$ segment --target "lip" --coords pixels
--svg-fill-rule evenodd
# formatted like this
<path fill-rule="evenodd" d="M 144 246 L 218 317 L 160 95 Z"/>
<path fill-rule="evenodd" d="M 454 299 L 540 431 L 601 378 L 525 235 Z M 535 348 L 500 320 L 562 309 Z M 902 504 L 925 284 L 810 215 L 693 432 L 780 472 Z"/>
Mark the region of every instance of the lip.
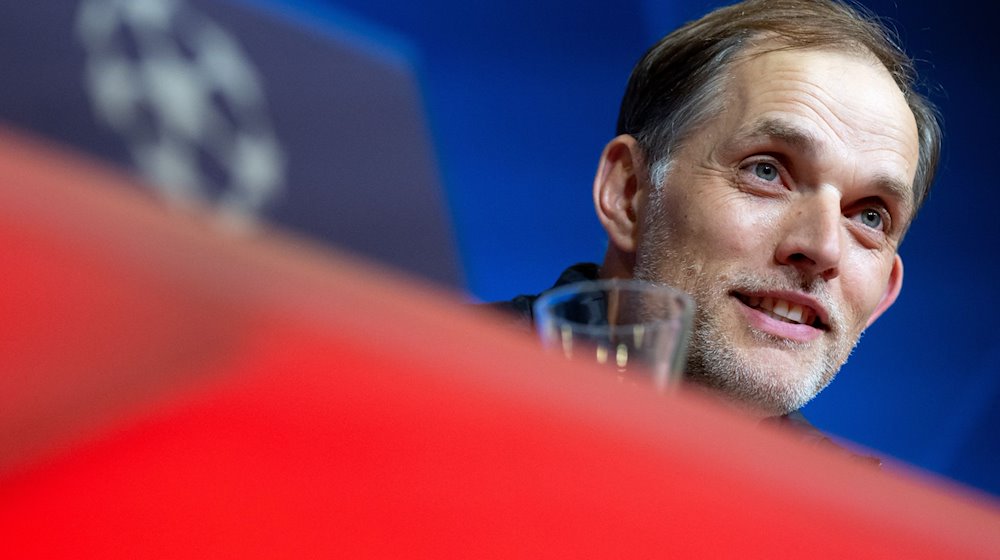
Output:
<path fill-rule="evenodd" d="M 829 316 L 827 310 L 813 298 L 801 293 L 791 292 L 772 291 L 751 293 L 737 292 L 729 294 L 734 298 L 752 326 L 760 330 L 778 337 L 800 342 L 808 342 L 816 339 L 829 329 Z M 740 297 L 753 297 L 782 299 L 791 303 L 809 307 L 815 312 L 822 327 L 818 328 L 811 325 L 790 323 L 776 319 L 758 309 L 748 306 Z"/>

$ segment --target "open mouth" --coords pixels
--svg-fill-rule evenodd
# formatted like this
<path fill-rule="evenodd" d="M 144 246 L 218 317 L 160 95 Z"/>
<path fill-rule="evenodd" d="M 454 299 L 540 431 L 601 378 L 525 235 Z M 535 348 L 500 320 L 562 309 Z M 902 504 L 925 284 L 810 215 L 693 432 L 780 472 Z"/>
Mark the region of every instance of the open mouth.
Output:
<path fill-rule="evenodd" d="M 809 306 L 788 301 L 780 298 L 751 296 L 735 292 L 731 294 L 738 299 L 745 305 L 761 312 L 776 320 L 789 323 L 807 325 L 817 329 L 828 330 L 828 326 L 823 322 L 816 310 Z"/>

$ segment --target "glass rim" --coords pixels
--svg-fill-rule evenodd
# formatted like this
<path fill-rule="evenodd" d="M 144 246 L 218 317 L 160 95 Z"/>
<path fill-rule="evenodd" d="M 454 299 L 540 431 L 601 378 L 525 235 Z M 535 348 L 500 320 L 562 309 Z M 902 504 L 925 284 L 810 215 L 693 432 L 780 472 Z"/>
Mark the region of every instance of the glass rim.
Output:
<path fill-rule="evenodd" d="M 557 299 L 588 291 L 601 291 L 613 288 L 619 288 L 625 291 L 636 293 L 653 289 L 668 296 L 680 305 L 680 314 L 676 317 L 664 320 L 654 320 L 616 324 L 611 328 L 628 328 L 640 325 L 649 325 L 665 322 L 673 323 L 678 321 L 683 322 L 693 314 L 694 302 L 690 295 L 679 289 L 669 285 L 645 280 L 612 278 L 608 279 L 586 280 L 568 283 L 545 292 L 536 299 L 532 306 L 532 311 L 536 321 L 539 319 L 541 309 Z M 594 325 L 563 318 L 555 318 L 549 317 L 561 324 L 570 325 L 574 330 L 599 332 L 608 329 L 610 325 Z"/>

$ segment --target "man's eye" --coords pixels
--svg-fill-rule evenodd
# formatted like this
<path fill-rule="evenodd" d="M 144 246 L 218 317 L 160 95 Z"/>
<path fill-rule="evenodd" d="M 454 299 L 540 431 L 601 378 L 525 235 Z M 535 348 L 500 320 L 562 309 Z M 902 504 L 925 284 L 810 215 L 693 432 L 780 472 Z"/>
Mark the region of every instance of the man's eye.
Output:
<path fill-rule="evenodd" d="M 883 219 L 882 215 L 878 210 L 871 208 L 867 208 L 857 214 L 857 219 L 864 225 L 871 228 L 880 230 L 883 229 Z"/>
<path fill-rule="evenodd" d="M 776 166 L 772 164 L 764 162 L 758 162 L 753 167 L 753 171 L 756 176 L 766 181 L 773 181 L 777 179 L 779 174 Z"/>

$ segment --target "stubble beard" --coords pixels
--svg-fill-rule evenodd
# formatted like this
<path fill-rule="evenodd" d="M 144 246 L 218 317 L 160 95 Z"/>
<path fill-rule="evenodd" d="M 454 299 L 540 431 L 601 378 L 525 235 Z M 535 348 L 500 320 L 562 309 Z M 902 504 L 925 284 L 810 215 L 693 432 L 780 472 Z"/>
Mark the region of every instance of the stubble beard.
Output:
<path fill-rule="evenodd" d="M 801 408 L 829 384 L 851 353 L 859 338 L 841 335 L 833 337 L 834 343 L 818 352 L 806 348 L 807 344 L 780 338 L 748 326 L 742 341 L 738 340 L 731 324 L 727 325 L 724 306 L 731 304 L 729 291 L 735 288 L 748 292 L 776 289 L 802 289 L 801 282 L 793 286 L 788 279 L 764 280 L 752 272 L 730 272 L 719 278 L 705 278 L 693 257 L 681 254 L 674 245 L 658 197 L 653 195 L 645 222 L 643 240 L 638 249 L 634 276 L 639 279 L 671 285 L 689 293 L 696 305 L 684 376 L 685 380 L 707 388 L 739 406 L 769 415 L 781 415 Z M 797 371 L 782 371 L 751 356 L 751 348 L 775 348 L 799 355 L 804 359 Z M 839 333 L 846 325 L 838 310 L 820 288 L 813 287 L 811 291 L 823 301 L 830 315 L 830 328 Z"/>
<path fill-rule="evenodd" d="M 742 334 L 734 332 L 732 324 L 727 324 L 723 306 L 729 304 L 730 295 L 717 293 L 697 293 L 704 290 L 696 290 L 692 297 L 698 302 L 685 376 L 690 381 L 711 389 L 745 407 L 771 415 L 781 415 L 801 408 L 819 393 L 832 381 L 854 346 L 854 342 L 837 339 L 834 344 L 818 351 L 805 343 L 780 338 L 747 325 Z M 774 349 L 799 357 L 799 362 L 787 369 L 781 365 L 763 362 L 760 358 L 754 359 L 753 349 Z M 755 281 L 746 275 L 742 275 L 735 281 L 743 288 L 753 292 Z"/>

